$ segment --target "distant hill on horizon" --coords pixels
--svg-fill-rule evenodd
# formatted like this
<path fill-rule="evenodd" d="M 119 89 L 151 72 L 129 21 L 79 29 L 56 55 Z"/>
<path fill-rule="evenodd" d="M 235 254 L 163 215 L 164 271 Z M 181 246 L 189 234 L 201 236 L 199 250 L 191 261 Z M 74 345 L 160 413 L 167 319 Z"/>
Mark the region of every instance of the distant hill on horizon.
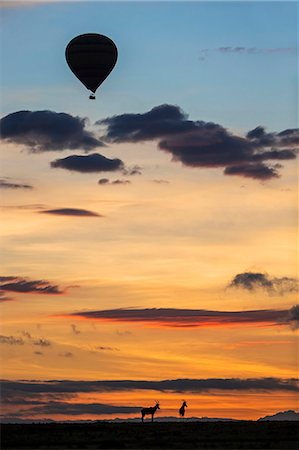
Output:
<path fill-rule="evenodd" d="M 299 421 L 299 413 L 294 411 L 295 410 L 287 410 L 289 411 L 279 412 L 271 416 L 266 416 L 262 418 L 258 419 L 258 421 Z"/>
<path fill-rule="evenodd" d="M 57 421 L 50 419 L 42 418 L 44 419 L 23 419 L 17 418 L 8 417 L 0 419 L 0 423 L 6 424 L 10 423 L 19 424 L 44 423 L 80 423 L 84 424 L 93 423 L 122 423 L 120 422 L 132 423 L 141 422 L 140 417 L 137 417 L 129 419 L 121 419 L 123 418 L 88 420 L 71 420 Z M 186 422 L 230 422 L 253 421 L 255 420 L 224 418 L 194 417 L 190 417 L 180 418 L 172 416 L 164 416 L 160 417 L 155 417 L 154 422 L 180 422 L 178 423 Z M 279 412 L 275 414 L 267 416 L 257 419 L 257 421 L 299 421 L 299 412 L 292 410 L 287 410 L 289 411 Z"/>

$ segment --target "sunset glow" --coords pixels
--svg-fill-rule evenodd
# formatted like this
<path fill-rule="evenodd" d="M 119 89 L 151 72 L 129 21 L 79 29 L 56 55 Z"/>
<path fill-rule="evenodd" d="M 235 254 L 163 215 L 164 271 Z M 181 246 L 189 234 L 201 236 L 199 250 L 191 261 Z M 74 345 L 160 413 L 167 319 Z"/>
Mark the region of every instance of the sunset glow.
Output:
<path fill-rule="evenodd" d="M 161 402 L 157 417 L 177 417 L 182 400 L 188 401 L 187 417 L 215 417 L 253 420 L 282 411 L 298 409 L 298 247 L 297 212 L 298 196 L 297 161 L 299 137 L 294 99 L 297 68 L 296 4 L 289 2 L 32 2 L 25 1 L 0 4 L 3 69 L 1 75 L 1 193 L 2 273 L 0 278 L 1 336 L 2 419 L 90 420 L 140 417 L 140 408 Z M 97 99 L 89 102 L 87 89 L 73 76 L 65 61 L 65 46 L 74 36 L 89 32 L 105 34 L 116 42 L 119 54 L 116 66 L 96 93 Z M 15 32 L 20 29 L 22 46 Z"/>

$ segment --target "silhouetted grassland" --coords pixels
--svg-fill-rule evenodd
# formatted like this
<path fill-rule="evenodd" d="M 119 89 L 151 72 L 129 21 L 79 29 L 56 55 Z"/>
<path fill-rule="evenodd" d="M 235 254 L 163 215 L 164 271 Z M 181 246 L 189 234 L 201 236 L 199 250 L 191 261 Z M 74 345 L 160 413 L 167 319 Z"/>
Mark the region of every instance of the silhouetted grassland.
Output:
<path fill-rule="evenodd" d="M 43 424 L 1 424 L 1 449 L 149 449 L 294 449 L 298 449 L 299 438 L 298 433 L 298 422 L 255 422 L 243 421 L 241 422 L 221 422 L 157 423 L 110 423 L 68 424 L 57 423 Z"/>

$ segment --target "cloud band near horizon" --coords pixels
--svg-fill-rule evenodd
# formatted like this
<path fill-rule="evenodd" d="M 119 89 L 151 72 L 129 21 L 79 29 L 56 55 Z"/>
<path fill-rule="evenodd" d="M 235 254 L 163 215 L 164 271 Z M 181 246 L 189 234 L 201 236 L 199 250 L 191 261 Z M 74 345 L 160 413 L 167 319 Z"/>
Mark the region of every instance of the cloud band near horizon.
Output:
<path fill-rule="evenodd" d="M 20 397 L 29 398 L 46 394 L 56 396 L 72 398 L 72 396 L 80 393 L 97 392 L 113 392 L 147 390 L 151 390 L 163 392 L 204 392 L 217 390 L 230 391 L 256 390 L 261 391 L 299 391 L 298 379 L 293 378 L 263 377 L 261 378 L 228 378 L 188 379 L 146 380 L 97 380 L 93 381 L 59 380 L 19 380 L 15 381 L 5 380 L 1 381 L 3 395 L 3 399 L 8 403 L 12 403 Z"/>
<path fill-rule="evenodd" d="M 74 416 L 82 414 L 102 414 L 133 413 L 140 410 L 141 406 L 122 406 L 92 402 L 84 403 L 76 401 L 79 395 L 89 393 L 90 395 L 104 393 L 152 391 L 159 393 L 209 394 L 213 395 L 218 392 L 237 393 L 247 392 L 264 393 L 278 392 L 293 393 L 299 391 L 298 380 L 294 378 L 282 378 L 266 377 L 264 378 L 224 378 L 190 379 L 142 380 L 99 380 L 91 381 L 59 380 L 19 380 L 15 381 L 5 380 L 1 381 L 3 408 L 9 407 L 10 412 L 12 407 L 19 412 L 10 413 L 11 417 L 25 416 L 45 414 L 64 414 Z"/>

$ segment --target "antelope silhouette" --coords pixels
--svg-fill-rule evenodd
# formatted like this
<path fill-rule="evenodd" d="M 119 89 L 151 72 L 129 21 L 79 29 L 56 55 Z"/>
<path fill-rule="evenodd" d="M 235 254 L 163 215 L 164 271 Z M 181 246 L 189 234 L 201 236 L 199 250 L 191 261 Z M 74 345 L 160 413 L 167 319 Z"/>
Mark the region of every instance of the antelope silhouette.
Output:
<path fill-rule="evenodd" d="M 145 415 L 151 415 L 152 419 L 151 421 L 153 422 L 154 415 L 157 409 L 160 409 L 159 403 L 160 402 L 156 401 L 156 405 L 153 407 L 143 408 L 141 411 L 142 421 L 143 423 Z"/>
<path fill-rule="evenodd" d="M 184 417 L 185 413 L 185 409 L 187 406 L 187 404 L 185 400 L 184 399 L 181 407 L 179 410 L 179 413 L 181 417 Z"/>

